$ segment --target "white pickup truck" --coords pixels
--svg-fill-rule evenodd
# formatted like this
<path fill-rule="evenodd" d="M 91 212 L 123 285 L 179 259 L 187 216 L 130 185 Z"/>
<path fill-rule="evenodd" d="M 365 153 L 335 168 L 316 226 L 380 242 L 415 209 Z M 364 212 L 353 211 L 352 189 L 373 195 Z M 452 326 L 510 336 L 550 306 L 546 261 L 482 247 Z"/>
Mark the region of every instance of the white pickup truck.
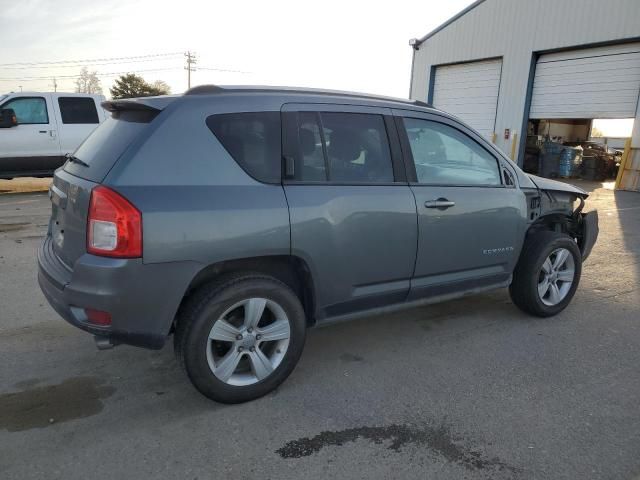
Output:
<path fill-rule="evenodd" d="M 19 92 L 0 96 L 0 179 L 7 179 L 25 176 L 45 176 L 52 175 L 55 169 L 64 164 L 66 153 L 73 153 L 84 140 L 106 117 L 105 112 L 100 105 L 105 99 L 102 95 L 70 93 Z"/>

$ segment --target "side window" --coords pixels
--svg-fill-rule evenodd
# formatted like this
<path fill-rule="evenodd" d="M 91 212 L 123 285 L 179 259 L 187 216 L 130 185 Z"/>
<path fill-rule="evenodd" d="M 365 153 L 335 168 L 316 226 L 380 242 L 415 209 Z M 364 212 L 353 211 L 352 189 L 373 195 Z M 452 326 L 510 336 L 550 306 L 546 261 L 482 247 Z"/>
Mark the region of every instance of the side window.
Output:
<path fill-rule="evenodd" d="M 281 139 L 280 112 L 249 112 L 247 113 L 238 113 L 213 115 L 207 118 L 206 124 L 223 146 L 241 167 L 250 175 L 260 181 L 268 183 L 279 183 L 281 179 Z"/>
<path fill-rule="evenodd" d="M 98 115 L 94 99 L 85 97 L 58 97 L 58 104 L 60 108 L 61 116 L 63 124 L 95 124 L 99 123 Z"/>
<path fill-rule="evenodd" d="M 319 112 L 300 112 L 297 116 L 297 128 L 299 145 L 294 178 L 300 181 L 325 181 L 341 183 L 393 183 L 394 177 L 389 144 L 383 116 L 374 114 Z"/>
<path fill-rule="evenodd" d="M 409 118 L 404 118 L 404 123 L 416 169 L 418 183 L 437 185 L 501 185 L 500 173 L 497 160 L 474 140 L 458 130 L 442 123 L 419 119 Z"/>
<path fill-rule="evenodd" d="M 299 180 L 308 181 L 327 181 L 327 172 L 319 118 L 319 114 L 312 112 L 301 112 L 298 114 L 297 133 L 299 149 L 299 161 L 295 173 L 295 178 Z"/>
<path fill-rule="evenodd" d="M 2 106 L 3 109 L 13 109 L 16 115 L 18 124 L 48 124 L 49 122 L 47 108 L 45 99 L 41 97 L 20 97 L 11 100 Z"/>

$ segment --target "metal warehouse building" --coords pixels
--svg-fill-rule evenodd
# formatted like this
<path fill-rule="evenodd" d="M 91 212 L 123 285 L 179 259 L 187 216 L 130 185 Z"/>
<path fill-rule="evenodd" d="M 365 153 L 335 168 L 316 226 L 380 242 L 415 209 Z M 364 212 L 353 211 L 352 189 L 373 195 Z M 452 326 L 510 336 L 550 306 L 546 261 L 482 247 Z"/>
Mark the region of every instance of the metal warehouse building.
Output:
<path fill-rule="evenodd" d="M 628 157 L 624 159 L 619 179 L 623 188 L 640 190 L 640 110 L 638 104 L 640 93 L 640 0 L 480 0 L 422 38 L 410 42 L 414 49 L 410 95 L 412 99 L 427 101 L 435 106 L 458 116 L 494 142 L 522 166 L 535 173 L 549 167 L 543 164 L 545 157 L 528 155 L 550 138 L 549 132 L 565 143 L 589 140 L 592 119 L 635 119 L 631 141 L 627 143 Z"/>

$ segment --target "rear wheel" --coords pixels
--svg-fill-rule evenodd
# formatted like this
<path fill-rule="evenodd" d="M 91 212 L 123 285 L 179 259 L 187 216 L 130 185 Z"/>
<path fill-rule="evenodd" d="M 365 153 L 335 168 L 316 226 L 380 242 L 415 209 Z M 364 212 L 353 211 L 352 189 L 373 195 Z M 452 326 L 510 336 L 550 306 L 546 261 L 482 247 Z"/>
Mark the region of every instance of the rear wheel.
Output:
<path fill-rule="evenodd" d="M 526 243 L 515 271 L 510 289 L 510 294 L 513 301 L 521 310 L 537 316 L 544 317 L 555 315 L 564 309 L 570 302 L 578 286 L 581 274 L 582 259 L 580 251 L 574 240 L 570 237 L 564 234 L 548 231 L 544 231 L 531 236 Z"/>
<path fill-rule="evenodd" d="M 305 314 L 298 298 L 290 288 L 273 278 L 259 275 L 244 275 L 233 277 L 201 288 L 188 302 L 179 315 L 174 342 L 177 355 L 192 382 L 201 393 L 214 400 L 225 403 L 238 403 L 258 398 L 274 389 L 287 378 L 294 368 L 302 352 L 306 330 Z"/>

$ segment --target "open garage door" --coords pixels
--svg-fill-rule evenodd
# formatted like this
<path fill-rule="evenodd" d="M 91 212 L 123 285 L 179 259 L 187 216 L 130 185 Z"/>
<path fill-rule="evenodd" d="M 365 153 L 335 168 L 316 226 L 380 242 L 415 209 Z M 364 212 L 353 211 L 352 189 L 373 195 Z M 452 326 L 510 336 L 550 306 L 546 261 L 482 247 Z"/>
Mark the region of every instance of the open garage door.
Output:
<path fill-rule="evenodd" d="M 536 67 L 530 113 L 530 119 L 578 119 L 611 118 L 615 119 L 635 117 L 640 88 L 640 43 L 621 45 L 547 54 L 539 57 Z"/>
<path fill-rule="evenodd" d="M 474 128 L 489 140 L 494 132 L 497 104 L 501 74 L 502 61 L 499 59 L 436 67 L 433 91 L 433 105 L 437 108 L 457 116 Z"/>

